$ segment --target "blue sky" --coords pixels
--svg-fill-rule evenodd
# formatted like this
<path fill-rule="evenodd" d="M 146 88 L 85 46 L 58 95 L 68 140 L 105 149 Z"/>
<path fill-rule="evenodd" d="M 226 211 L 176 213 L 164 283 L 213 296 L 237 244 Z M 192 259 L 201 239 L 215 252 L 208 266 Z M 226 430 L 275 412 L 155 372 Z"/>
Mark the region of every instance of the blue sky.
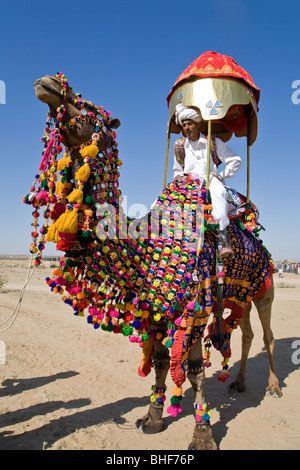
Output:
<path fill-rule="evenodd" d="M 0 78 L 6 85 L 6 104 L 0 104 L 0 142 L 1 170 L 0 175 L 1 215 L 0 254 L 28 254 L 31 241 L 31 208 L 22 203 L 23 196 L 28 193 L 41 158 L 42 146 L 41 139 L 45 124 L 47 107 L 36 99 L 33 86 L 34 80 L 47 74 L 54 75 L 59 71 L 63 72 L 76 92 L 109 110 L 123 123 L 116 133 L 122 162 L 120 185 L 129 207 L 136 203 L 143 204 L 150 210 L 151 204 L 163 189 L 168 113 L 166 97 L 180 73 L 195 59 L 206 51 L 214 51 L 231 56 L 250 73 L 255 83 L 261 90 L 258 137 L 251 149 L 251 178 L 250 197 L 259 209 L 261 222 L 267 230 L 261 235 L 274 260 L 294 258 L 300 262 L 299 234 L 300 230 L 299 210 L 300 156 L 300 104 L 292 103 L 293 82 L 300 79 L 299 55 L 300 45 L 299 19 L 300 7 L 297 1 L 279 2 L 251 0 L 218 0 L 181 2 L 177 0 L 129 1 L 55 1 L 5 2 L 1 0 L 0 57 Z M 244 164 L 238 175 L 229 183 L 241 192 L 246 193 L 246 140 L 234 138 L 228 144 L 242 156 Z M 172 148 L 169 163 L 168 182 L 172 177 Z M 45 253 L 55 253 L 55 246 L 50 243 Z"/>

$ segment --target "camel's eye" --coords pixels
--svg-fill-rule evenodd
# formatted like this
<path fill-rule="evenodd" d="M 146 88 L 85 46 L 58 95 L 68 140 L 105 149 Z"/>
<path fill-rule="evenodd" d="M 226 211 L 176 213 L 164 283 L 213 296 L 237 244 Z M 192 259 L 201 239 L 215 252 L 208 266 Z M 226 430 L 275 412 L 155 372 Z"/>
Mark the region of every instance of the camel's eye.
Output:
<path fill-rule="evenodd" d="M 91 103 L 87 102 L 84 102 L 84 107 L 90 111 L 94 112 L 96 111 L 96 107 Z"/>

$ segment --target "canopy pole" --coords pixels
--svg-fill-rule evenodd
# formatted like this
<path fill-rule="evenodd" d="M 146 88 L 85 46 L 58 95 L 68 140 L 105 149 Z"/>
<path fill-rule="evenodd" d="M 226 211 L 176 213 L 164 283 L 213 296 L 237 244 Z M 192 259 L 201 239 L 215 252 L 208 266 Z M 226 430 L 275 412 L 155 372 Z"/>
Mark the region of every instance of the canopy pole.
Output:
<path fill-rule="evenodd" d="M 207 196 L 208 198 L 208 193 L 210 182 L 210 165 L 211 147 L 211 128 L 212 122 L 210 119 L 208 122 L 208 127 L 207 146 L 207 175 L 206 182 Z"/>
<path fill-rule="evenodd" d="M 250 116 L 248 111 L 247 120 L 247 203 L 249 203 L 250 199 Z"/>
<path fill-rule="evenodd" d="M 206 188 L 206 202 L 208 202 L 209 193 L 210 177 L 210 166 L 211 146 L 211 134 L 212 122 L 210 119 L 208 122 L 207 148 L 207 167 Z M 203 237 L 199 234 L 197 246 L 197 256 L 198 258 L 203 242 Z"/>
<path fill-rule="evenodd" d="M 250 198 L 249 193 L 250 195 L 250 146 L 247 138 L 247 202 L 249 203 Z"/>
<path fill-rule="evenodd" d="M 166 156 L 165 167 L 164 180 L 164 184 L 163 189 L 165 189 L 167 180 L 168 162 L 169 155 L 170 139 L 170 134 L 168 130 L 167 137 L 167 147 Z"/>

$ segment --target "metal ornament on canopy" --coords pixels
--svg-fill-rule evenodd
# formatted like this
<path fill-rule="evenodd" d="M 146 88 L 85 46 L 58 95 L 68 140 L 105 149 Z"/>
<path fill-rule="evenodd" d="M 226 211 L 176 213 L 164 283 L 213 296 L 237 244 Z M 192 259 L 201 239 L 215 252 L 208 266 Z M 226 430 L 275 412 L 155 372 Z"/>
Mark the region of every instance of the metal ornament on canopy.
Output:
<path fill-rule="evenodd" d="M 167 136 L 167 151 L 165 167 L 164 188 L 166 185 L 170 139 L 170 133 L 180 134 L 182 128 L 175 123 L 175 110 L 178 103 L 198 109 L 201 113 L 202 119 L 200 126 L 201 132 L 207 135 L 208 144 L 207 155 L 207 187 L 209 187 L 211 139 L 212 133 L 227 143 L 234 133 L 236 137 L 247 137 L 247 199 L 249 203 L 250 171 L 250 148 L 254 143 L 257 137 L 258 123 L 257 117 L 259 96 L 259 90 L 254 84 L 249 74 L 236 63 L 232 58 L 213 52 L 206 52 L 193 62 L 180 76 L 175 83 L 167 99 L 169 108 L 169 112 Z"/>

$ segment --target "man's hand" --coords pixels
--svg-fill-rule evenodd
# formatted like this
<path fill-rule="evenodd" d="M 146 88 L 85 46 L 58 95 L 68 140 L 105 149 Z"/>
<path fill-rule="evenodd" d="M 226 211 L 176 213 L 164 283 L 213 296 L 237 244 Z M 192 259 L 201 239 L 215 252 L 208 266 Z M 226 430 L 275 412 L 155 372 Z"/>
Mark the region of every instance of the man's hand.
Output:
<path fill-rule="evenodd" d="M 223 183 L 223 178 L 219 175 L 215 174 L 217 173 L 212 173 L 212 176 L 216 177 L 219 181 Z"/>
<path fill-rule="evenodd" d="M 185 180 L 187 179 L 187 175 L 183 174 L 185 175 L 177 175 L 174 179 L 173 181 L 178 180 Z"/>

